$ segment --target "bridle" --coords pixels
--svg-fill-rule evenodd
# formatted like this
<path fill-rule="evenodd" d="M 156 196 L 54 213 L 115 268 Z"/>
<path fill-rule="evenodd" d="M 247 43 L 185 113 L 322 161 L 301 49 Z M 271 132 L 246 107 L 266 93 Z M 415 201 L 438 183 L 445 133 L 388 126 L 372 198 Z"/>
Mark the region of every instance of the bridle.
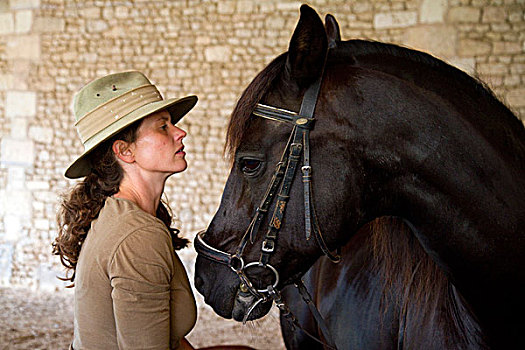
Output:
<path fill-rule="evenodd" d="M 264 302 L 271 297 L 282 312 L 291 322 L 311 336 L 307 331 L 303 329 L 282 300 L 279 291 L 275 289 L 279 282 L 279 272 L 268 262 L 275 249 L 277 239 L 288 201 L 293 180 L 302 154 L 303 162 L 301 169 L 303 186 L 304 202 L 305 231 L 307 241 L 313 235 L 322 252 L 332 261 L 336 263 L 341 260 L 339 248 L 335 254 L 330 252 L 320 230 L 312 198 L 312 167 L 310 163 L 310 142 L 309 135 L 315 124 L 314 112 L 322 80 L 322 71 L 319 78 L 309 86 L 304 95 L 299 113 L 258 103 L 252 115 L 291 124 L 293 128 L 285 148 L 273 174 L 265 194 L 239 244 L 234 254 L 216 249 L 205 242 L 203 238 L 205 231 L 200 232 L 197 236 L 194 244 L 198 254 L 208 259 L 228 266 L 237 274 L 241 281 L 240 292 L 249 293 L 256 297 L 257 301 L 250 307 L 244 318 L 244 322 L 259 303 Z M 245 264 L 242 256 L 248 242 L 253 244 L 262 222 L 269 210 L 274 198 L 276 202 L 272 216 L 269 220 L 268 228 L 262 243 L 259 261 Z M 310 308 L 331 348 L 336 348 L 323 319 L 314 305 L 302 281 L 298 278 L 295 284 L 303 298 Z M 274 282 L 263 289 L 257 289 L 250 280 L 246 273 L 248 269 L 253 267 L 260 267 L 270 270 L 274 277 Z"/>

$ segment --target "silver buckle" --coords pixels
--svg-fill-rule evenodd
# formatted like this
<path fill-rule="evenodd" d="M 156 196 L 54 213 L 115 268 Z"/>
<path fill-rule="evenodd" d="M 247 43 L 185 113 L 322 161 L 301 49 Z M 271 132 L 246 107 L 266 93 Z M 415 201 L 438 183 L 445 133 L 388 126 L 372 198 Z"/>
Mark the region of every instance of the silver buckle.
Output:
<path fill-rule="evenodd" d="M 261 250 L 266 253 L 271 253 L 274 251 L 275 247 L 275 242 L 270 240 L 265 239 L 262 244 L 262 246 Z"/>

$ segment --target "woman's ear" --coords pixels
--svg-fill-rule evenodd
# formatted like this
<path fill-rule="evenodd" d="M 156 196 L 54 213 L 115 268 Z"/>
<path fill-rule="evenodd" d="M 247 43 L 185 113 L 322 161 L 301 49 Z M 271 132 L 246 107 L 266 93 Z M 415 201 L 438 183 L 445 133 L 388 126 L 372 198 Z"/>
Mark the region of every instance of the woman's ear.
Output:
<path fill-rule="evenodd" d="M 112 149 L 117 158 L 121 160 L 126 163 L 130 163 L 134 162 L 134 154 L 132 144 L 129 143 L 122 140 L 115 140 L 112 146 Z"/>

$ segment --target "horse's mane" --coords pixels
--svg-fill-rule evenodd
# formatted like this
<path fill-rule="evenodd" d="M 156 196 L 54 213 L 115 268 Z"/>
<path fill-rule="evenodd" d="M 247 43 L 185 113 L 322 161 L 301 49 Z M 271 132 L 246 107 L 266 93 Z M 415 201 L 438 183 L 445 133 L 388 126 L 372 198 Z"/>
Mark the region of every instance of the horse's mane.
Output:
<path fill-rule="evenodd" d="M 227 131 L 225 152 L 231 161 L 235 152 L 241 141 L 245 131 L 248 127 L 251 120 L 251 114 L 259 101 L 272 86 L 272 83 L 282 70 L 286 62 L 287 53 L 284 53 L 276 58 L 257 75 L 244 91 L 238 101 L 231 115 Z"/>
<path fill-rule="evenodd" d="M 351 40 L 339 43 L 334 55 L 351 62 L 354 66 L 364 67 L 379 71 L 413 83 L 442 97 L 460 111 L 462 116 L 486 138 L 494 146 L 498 148 L 504 157 L 512 157 L 521 162 L 525 161 L 525 128 L 523 124 L 504 103 L 499 100 L 487 84 L 455 67 L 429 54 L 392 44 L 363 40 Z M 393 64 L 396 60 L 399 64 Z"/>
<path fill-rule="evenodd" d="M 440 322 L 443 332 L 448 335 L 446 340 L 451 348 L 456 347 L 460 348 L 467 344 L 482 348 L 486 345 L 481 331 L 472 313 L 445 274 L 423 249 L 411 230 L 399 217 L 381 217 L 369 223 L 371 235 L 370 239 L 372 248 L 371 254 L 373 259 L 375 268 L 382 278 L 382 300 L 383 310 L 388 311 L 390 302 L 395 301 L 400 311 L 400 327 L 405 327 L 402 333 L 411 332 L 419 333 L 418 326 L 432 322 Z M 391 298 L 391 294 L 398 295 L 399 299 Z"/>

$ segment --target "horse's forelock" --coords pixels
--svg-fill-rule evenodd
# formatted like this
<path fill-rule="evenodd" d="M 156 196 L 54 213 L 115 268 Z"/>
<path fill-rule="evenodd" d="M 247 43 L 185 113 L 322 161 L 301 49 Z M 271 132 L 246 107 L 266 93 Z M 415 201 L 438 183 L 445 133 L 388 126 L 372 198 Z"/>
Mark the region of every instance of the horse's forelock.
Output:
<path fill-rule="evenodd" d="M 229 124 L 227 130 L 225 153 L 228 158 L 232 162 L 236 151 L 240 144 L 245 132 L 250 125 L 251 115 L 257 104 L 272 86 L 272 83 L 282 70 L 286 61 L 287 54 L 284 53 L 276 58 L 257 75 L 243 92 L 236 105 L 231 115 Z"/>

